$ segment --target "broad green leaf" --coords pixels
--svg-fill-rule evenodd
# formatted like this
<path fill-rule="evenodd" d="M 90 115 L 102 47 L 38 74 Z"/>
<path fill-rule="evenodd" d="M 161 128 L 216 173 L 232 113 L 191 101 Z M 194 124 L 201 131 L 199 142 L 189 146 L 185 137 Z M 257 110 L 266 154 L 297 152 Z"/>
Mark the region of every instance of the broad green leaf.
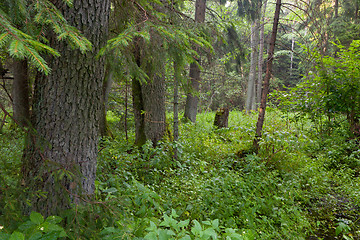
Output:
<path fill-rule="evenodd" d="M 202 228 L 200 224 L 197 220 L 194 220 L 192 221 L 194 225 L 191 229 L 191 232 L 195 235 L 201 234 L 200 233 L 202 230 Z"/>
<path fill-rule="evenodd" d="M 60 223 L 63 219 L 61 217 L 57 216 L 50 216 L 46 219 L 46 223 L 47 222 L 51 223 L 56 224 Z"/>
<path fill-rule="evenodd" d="M 157 233 L 153 232 L 151 232 L 147 234 L 144 238 L 145 239 L 150 240 L 154 240 L 159 239 L 157 237 Z"/>
<path fill-rule="evenodd" d="M 10 240 L 24 240 L 25 238 L 24 234 L 16 231 L 12 233 L 9 239 Z"/>
<path fill-rule="evenodd" d="M 43 223 L 44 221 L 44 217 L 39 213 L 32 211 L 34 212 L 31 212 L 30 216 L 30 220 L 34 223 L 39 225 Z"/>

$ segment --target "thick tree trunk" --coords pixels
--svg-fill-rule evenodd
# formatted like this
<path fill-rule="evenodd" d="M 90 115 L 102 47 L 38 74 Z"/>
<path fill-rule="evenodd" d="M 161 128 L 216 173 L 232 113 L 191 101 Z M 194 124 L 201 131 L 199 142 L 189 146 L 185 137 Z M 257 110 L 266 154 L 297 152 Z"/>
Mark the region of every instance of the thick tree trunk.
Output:
<path fill-rule="evenodd" d="M 262 130 L 265 117 L 266 105 L 267 101 L 267 97 L 269 90 L 269 84 L 271 76 L 272 68 L 276 39 L 278 25 L 279 21 L 279 17 L 281 8 L 281 0 L 277 0 L 276 5 L 276 7 L 274 17 L 273 28 L 271 38 L 269 44 L 266 73 L 264 80 L 263 87 L 262 97 L 259 111 L 259 115 L 258 120 L 256 126 L 256 134 L 254 140 L 253 145 L 256 151 L 257 152 L 259 148 L 259 141 L 262 135 Z"/>
<path fill-rule="evenodd" d="M 110 0 L 74 0 L 72 8 L 67 7 L 62 0 L 53 0 L 53 2 L 63 13 L 68 22 L 79 29 L 93 43 L 93 50 L 84 54 L 63 42 L 59 42 L 55 34 L 49 32 L 50 46 L 61 52 L 61 58 L 48 58 L 48 62 L 52 70 L 51 75 L 39 77 L 35 84 L 35 97 L 33 107 L 33 124 L 35 133 L 27 137 L 27 147 L 24 154 L 23 171 L 24 184 L 34 193 L 38 191 L 45 192 L 46 198 L 33 194 L 29 197 L 32 203 L 31 210 L 40 211 L 43 215 L 57 214 L 61 211 L 70 207 L 71 202 L 80 203 L 83 198 L 91 197 L 94 192 L 95 184 L 99 121 L 101 107 L 102 85 L 105 73 L 104 68 L 105 62 L 103 58 L 97 60 L 96 56 L 100 48 L 105 44 L 107 33 L 110 10 Z"/>
<path fill-rule="evenodd" d="M 256 98 L 255 100 L 256 95 L 255 82 L 256 76 L 256 72 L 258 51 L 257 46 L 258 48 L 258 25 L 256 21 L 252 23 L 251 30 L 251 48 L 250 65 L 249 78 L 248 80 L 247 95 L 245 108 L 246 112 L 250 112 L 252 110 L 256 110 Z"/>
<path fill-rule="evenodd" d="M 221 109 L 217 111 L 215 117 L 214 122 L 214 126 L 218 127 L 219 128 L 227 128 L 228 126 L 229 109 L 227 108 L 221 108 Z"/>
<path fill-rule="evenodd" d="M 28 65 L 26 60 L 18 60 L 14 59 L 13 64 L 13 68 L 12 70 L 14 77 L 12 92 L 13 108 L 13 117 L 17 124 L 21 126 L 28 126 L 30 122 L 29 93 Z"/>
<path fill-rule="evenodd" d="M 199 66 L 195 63 L 191 63 L 190 66 L 190 72 L 189 74 L 191 82 L 190 91 L 187 95 L 185 107 L 184 117 L 192 122 L 196 122 L 197 108 L 198 102 L 199 100 L 197 95 L 199 91 L 200 81 L 200 71 Z"/>
<path fill-rule="evenodd" d="M 162 139 L 165 133 L 166 128 L 165 103 L 165 81 L 163 75 L 160 75 L 156 72 L 147 75 L 151 77 L 147 83 L 142 85 L 142 93 L 145 113 L 145 120 L 144 118 L 145 126 L 145 133 L 146 139 L 150 139 L 155 147 L 157 142 Z"/>
<path fill-rule="evenodd" d="M 151 32 L 151 43 L 156 45 L 148 46 L 143 43 L 145 42 L 134 41 L 136 42 L 134 54 L 137 65 L 142 68 L 147 75 L 147 83 L 141 82 L 137 79 L 133 79 L 132 86 L 136 134 L 135 144 L 140 147 L 145 144 L 146 140 L 151 140 L 155 147 L 157 143 L 164 135 L 166 126 L 165 107 L 165 88 L 164 69 L 162 59 L 158 62 L 148 62 L 145 60 L 147 56 L 141 54 L 141 52 L 146 52 L 150 55 L 154 56 L 162 52 L 158 45 L 161 40 L 159 36 L 155 32 Z M 159 55 L 153 58 L 160 59 Z M 140 51 L 140 48 L 144 48 L 144 51 Z"/>
<path fill-rule="evenodd" d="M 198 65 L 195 62 L 190 64 L 190 71 L 189 75 L 191 80 L 191 89 L 189 93 L 187 95 L 184 117 L 192 122 L 196 122 L 197 107 L 198 103 L 198 98 L 197 94 L 199 90 L 200 80 L 200 70 Z M 195 19 L 195 21 L 199 23 L 203 23 L 205 20 L 206 0 L 196 0 Z M 201 61 L 197 60 L 200 65 Z M 198 51 L 198 49 L 195 50 Z"/>

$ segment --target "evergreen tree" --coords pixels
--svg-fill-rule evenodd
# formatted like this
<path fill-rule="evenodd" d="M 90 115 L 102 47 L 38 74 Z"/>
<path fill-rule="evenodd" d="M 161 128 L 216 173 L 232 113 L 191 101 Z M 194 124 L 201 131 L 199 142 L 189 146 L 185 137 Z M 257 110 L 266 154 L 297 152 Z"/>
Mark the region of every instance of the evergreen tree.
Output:
<path fill-rule="evenodd" d="M 46 3 L 50 7 L 63 15 L 62 21 L 70 24 L 82 32 L 93 45 L 93 50 L 84 53 L 85 47 L 82 42 L 79 50 L 64 42 L 59 42 L 58 26 L 53 23 L 55 27 L 45 35 L 49 42 L 50 47 L 46 46 L 47 49 L 57 49 L 52 51 L 62 55 L 58 58 L 47 55 L 46 59 L 51 73 L 44 68 L 44 73 L 36 79 L 35 87 L 32 122 L 33 129 L 29 133 L 24 155 L 22 172 L 25 185 L 30 191 L 31 210 L 39 211 L 45 215 L 56 214 L 65 209 L 69 208 L 71 203 L 80 203 L 91 197 L 95 189 L 95 182 L 98 136 L 98 127 L 100 107 L 101 89 L 104 76 L 104 58 L 96 59 L 99 50 L 105 43 L 107 36 L 107 30 L 110 11 L 110 0 L 101 1 L 91 0 L 84 1 L 74 0 L 71 8 L 62 1 L 55 1 L 54 5 Z M 38 192 L 46 192 L 45 196 L 41 194 Z"/>
<path fill-rule="evenodd" d="M 198 97 L 197 95 L 199 90 L 200 82 L 200 69 L 198 64 L 202 64 L 199 58 L 196 59 L 197 62 L 194 62 L 190 64 L 190 71 L 189 75 L 191 83 L 190 88 L 191 92 L 187 94 L 184 117 L 192 122 L 196 121 L 197 108 L 198 102 Z M 195 5 L 195 21 L 198 23 L 202 23 L 205 21 L 206 5 L 206 0 L 196 0 Z M 199 51 L 199 49 L 195 48 L 195 51 Z"/>

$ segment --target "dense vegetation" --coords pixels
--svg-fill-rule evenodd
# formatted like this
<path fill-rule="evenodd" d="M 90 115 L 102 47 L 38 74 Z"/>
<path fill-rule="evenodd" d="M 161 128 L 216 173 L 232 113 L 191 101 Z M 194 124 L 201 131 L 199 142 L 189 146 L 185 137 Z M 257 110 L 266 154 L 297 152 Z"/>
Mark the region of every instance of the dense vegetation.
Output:
<path fill-rule="evenodd" d="M 360 149 L 360 39 L 359 34 L 360 0 L 239 0 L 235 1 L 193 0 L 58 0 L 3 0 L 0 5 L 0 240 L 34 239 L 227 239 L 360 239 Z"/>
<path fill-rule="evenodd" d="M 94 239 L 134 239 L 144 237 L 148 239 L 167 239 L 171 237 L 178 239 L 207 239 L 217 236 L 228 236 L 232 239 L 302 239 L 312 236 L 342 236 L 352 239 L 360 237 L 358 233 L 360 227 L 358 219 L 359 190 L 359 153 L 356 139 L 350 139 L 344 125 L 332 130 L 332 134 L 317 132 L 310 120 L 306 118 L 298 119 L 293 115 L 271 109 L 265 125 L 264 138 L 261 143 L 262 148 L 258 155 L 246 154 L 252 144 L 256 115 L 245 115 L 241 112 L 232 111 L 230 115 L 229 128 L 217 129 L 213 127 L 214 114 L 201 114 L 196 124 L 181 124 L 181 136 L 177 145 L 180 154 L 178 160 L 172 158 L 174 143 L 165 140 L 155 149 L 150 143 L 146 144 L 141 152 L 133 147 L 131 138 L 127 144 L 121 132 L 116 132 L 114 139 L 103 139 L 101 144 L 96 183 L 96 200 L 88 205 L 70 210 L 62 216 L 63 220 L 59 217 L 49 218 L 45 221 L 34 213 L 29 219 L 23 217 L 20 211 L 21 182 L 19 178 L 19 160 L 22 153 L 22 133 L 14 129 L 4 128 L 1 146 L 1 180 L 2 184 L 1 213 L 2 238 L 6 239 L 14 231 L 12 236 L 25 234 L 26 239 L 37 236 L 48 237 L 52 239 L 66 235 L 71 238 Z M 116 126 L 116 119 L 109 119 L 112 126 Z"/>

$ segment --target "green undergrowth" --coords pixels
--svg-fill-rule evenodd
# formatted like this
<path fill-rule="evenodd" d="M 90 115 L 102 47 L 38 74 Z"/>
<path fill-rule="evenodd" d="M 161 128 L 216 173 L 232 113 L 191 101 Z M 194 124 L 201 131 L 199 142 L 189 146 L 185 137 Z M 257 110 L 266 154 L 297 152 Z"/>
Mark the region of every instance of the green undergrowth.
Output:
<path fill-rule="evenodd" d="M 357 140 L 349 137 L 340 127 L 329 134 L 314 132 L 310 122 L 300 123 L 278 111 L 271 109 L 267 112 L 260 152 L 256 156 L 252 151 L 252 142 L 255 134 L 256 114 L 245 115 L 241 112 L 231 112 L 229 118 L 229 128 L 218 129 L 213 126 L 214 113 L 198 114 L 196 124 L 186 123 L 180 125 L 180 137 L 177 143 L 164 141 L 155 148 L 148 142 L 141 150 L 134 147 L 131 139 L 127 143 L 121 131 L 111 130 L 116 134 L 114 139 L 102 139 L 98 161 L 95 200 L 85 207 L 75 207 L 62 215 L 62 221 L 57 221 L 50 232 L 41 232 L 36 234 L 53 234 L 60 238 L 81 239 L 308 239 L 312 236 L 318 238 L 355 239 L 359 238 L 359 181 L 360 157 Z M 13 142 L 21 140 L 6 135 L 7 141 L 1 143 L 3 148 L 10 148 L 2 156 L 8 157 L 0 168 L 4 173 L 0 178 L 8 185 L 2 185 L 1 191 L 10 186 L 16 186 L 18 165 L 10 163 L 21 156 L 21 143 L 14 146 Z M 1 224 L 8 237 L 15 233 L 30 234 L 18 228 L 27 222 L 31 222 L 31 218 L 22 218 L 8 217 L 6 223 L 4 213 L 0 218 Z M 2 209 L 8 200 L 14 199 L 15 188 L 9 192 L 9 196 L 1 197 L 0 202 Z M 175 147 L 178 151 L 178 159 L 173 157 Z M 7 213 L 16 212 L 7 206 Z"/>

